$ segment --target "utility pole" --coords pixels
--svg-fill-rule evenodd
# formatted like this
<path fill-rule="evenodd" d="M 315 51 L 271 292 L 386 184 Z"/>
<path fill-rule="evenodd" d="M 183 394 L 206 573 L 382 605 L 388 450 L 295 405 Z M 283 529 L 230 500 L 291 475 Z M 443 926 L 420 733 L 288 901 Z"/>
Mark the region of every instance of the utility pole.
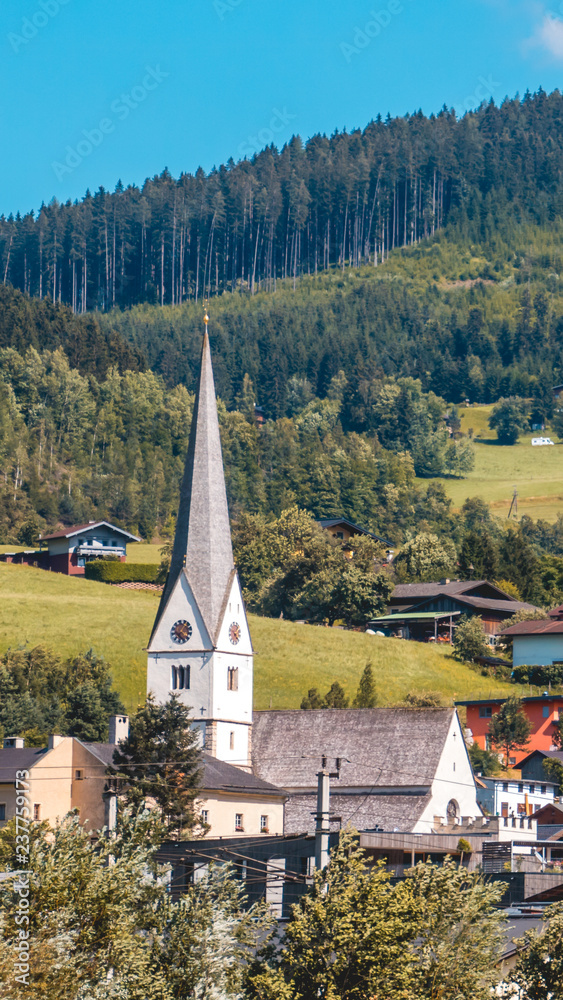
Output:
<path fill-rule="evenodd" d="M 514 516 L 517 520 L 518 514 L 518 491 L 515 486 L 513 490 L 513 495 L 508 515 L 509 520 L 514 510 Z"/>
<path fill-rule="evenodd" d="M 329 772 L 327 757 L 322 755 L 322 768 L 317 774 L 318 781 L 315 841 L 315 865 L 317 870 L 322 871 L 327 865 L 329 860 L 330 810 L 330 778 L 338 779 L 340 775 L 341 758 L 335 758 L 336 772 Z"/>

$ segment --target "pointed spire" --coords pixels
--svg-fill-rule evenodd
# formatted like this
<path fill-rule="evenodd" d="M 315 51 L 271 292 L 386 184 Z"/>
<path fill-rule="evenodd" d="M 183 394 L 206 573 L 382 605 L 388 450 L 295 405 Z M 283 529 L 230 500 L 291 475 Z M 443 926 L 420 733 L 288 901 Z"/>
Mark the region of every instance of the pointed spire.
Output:
<path fill-rule="evenodd" d="M 211 356 L 207 330 L 208 317 L 206 312 L 199 384 L 196 395 L 183 481 L 181 487 L 179 509 L 169 575 L 162 597 L 155 628 L 177 578 L 184 568 L 210 636 L 214 638 L 219 625 L 223 605 L 234 568 L 227 500 Z"/>

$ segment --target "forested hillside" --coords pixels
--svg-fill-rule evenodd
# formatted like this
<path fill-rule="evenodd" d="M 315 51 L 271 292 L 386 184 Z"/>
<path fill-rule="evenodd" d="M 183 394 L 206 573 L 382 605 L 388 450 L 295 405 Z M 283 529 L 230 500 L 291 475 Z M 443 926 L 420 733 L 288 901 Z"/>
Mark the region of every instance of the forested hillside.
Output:
<path fill-rule="evenodd" d="M 381 263 L 394 248 L 412 245 L 440 230 L 448 221 L 468 226 L 472 239 L 490 235 L 489 217 L 494 205 L 510 223 L 523 219 L 544 224 L 559 215 L 563 201 L 563 96 L 541 92 L 495 106 L 492 102 L 458 120 L 448 109 L 428 118 L 420 112 L 403 118 L 374 119 L 363 131 L 314 136 L 305 144 L 296 136 L 279 152 L 271 146 L 249 161 L 229 162 L 206 175 L 202 169 L 174 180 L 166 170 L 139 187 L 118 185 L 116 192 L 88 192 L 80 203 L 42 206 L 38 214 L 0 220 L 0 257 L 3 280 L 34 296 L 65 302 L 78 312 L 149 302 L 174 304 L 227 290 L 273 290 L 279 278 L 296 278 L 335 266 L 348 267 Z"/>
<path fill-rule="evenodd" d="M 290 379 L 307 379 L 314 395 L 325 398 L 331 381 L 342 369 L 346 376 L 342 418 L 345 430 L 377 430 L 371 406 L 374 385 L 387 376 L 419 378 L 424 389 L 445 397 L 450 401 L 495 402 L 500 396 L 517 395 L 533 398 L 541 414 L 549 416 L 552 406 L 551 388 L 563 368 L 563 291 L 559 277 L 563 272 L 561 245 L 563 229 L 558 221 L 547 226 L 513 225 L 509 233 L 506 219 L 496 218 L 497 206 L 491 205 L 486 224 L 491 230 L 481 242 L 474 242 L 463 227 L 450 226 L 432 241 L 397 252 L 383 265 L 301 278 L 294 291 L 292 282 L 279 283 L 276 293 L 222 295 L 212 300 L 210 330 L 218 391 L 229 407 L 235 404 L 247 372 L 252 379 L 258 402 L 271 419 L 288 413 Z M 171 386 L 181 383 L 195 387 L 202 323 L 201 304 L 186 303 L 181 306 L 152 307 L 145 305 L 100 316 L 101 325 L 110 332 L 118 331 L 146 355 L 151 366 Z"/>
<path fill-rule="evenodd" d="M 364 132 L 293 141 L 279 153 L 271 148 L 253 159 L 175 182 L 166 174 L 136 188 L 87 195 L 81 204 L 43 207 L 39 215 L 0 221 L 4 285 L 0 287 L 0 542 L 32 544 L 39 529 L 106 516 L 148 537 L 161 531 L 175 508 L 199 361 L 203 294 L 212 295 L 210 328 L 231 511 L 276 516 L 295 503 L 319 518 L 344 513 L 398 544 L 415 530 L 462 538 L 442 485 L 418 486 L 415 477 L 464 476 L 473 466 L 473 445 L 461 435 L 455 405 L 463 400 L 495 402 L 502 396 L 525 397 L 531 422 L 549 421 L 553 408 L 552 384 L 563 379 L 562 225 L 563 97 L 540 93 L 494 107 L 493 103 L 457 121 L 452 113 L 373 122 Z M 255 425 L 255 402 L 264 408 L 265 426 Z"/>

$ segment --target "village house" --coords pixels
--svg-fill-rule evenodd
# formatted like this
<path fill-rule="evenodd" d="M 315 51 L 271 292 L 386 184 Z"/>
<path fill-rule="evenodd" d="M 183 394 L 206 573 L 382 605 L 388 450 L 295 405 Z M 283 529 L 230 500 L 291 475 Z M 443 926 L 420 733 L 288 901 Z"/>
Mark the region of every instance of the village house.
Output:
<path fill-rule="evenodd" d="M 471 617 L 478 616 L 482 619 L 485 632 L 492 644 L 502 631 L 505 622 L 519 610 L 535 610 L 532 605 L 517 600 L 487 580 L 467 581 L 455 581 L 444 579 L 438 582 L 406 584 L 397 584 L 389 600 L 387 615 L 397 616 L 395 623 L 397 628 L 402 628 L 401 621 L 406 622 L 411 633 L 407 637 L 418 638 L 431 637 L 434 632 L 434 620 L 439 616 L 443 625 L 451 632 L 452 623 L 462 615 Z M 387 616 L 386 623 L 390 628 L 393 623 Z M 377 627 L 377 622 L 372 622 L 370 628 Z M 429 633 L 429 621 L 432 629 Z"/>
<path fill-rule="evenodd" d="M 543 620 L 531 620 L 519 622 L 504 629 L 501 634 L 512 641 L 512 650 L 513 666 L 550 666 L 559 665 L 563 667 L 563 605 L 549 612 L 548 618 Z"/>
<path fill-rule="evenodd" d="M 106 521 L 93 521 L 85 524 L 71 526 L 49 535 L 43 536 L 39 539 L 40 549 L 21 552 L 7 552 L 0 555 L 0 560 L 9 563 L 29 565 L 71 576 L 84 576 L 86 562 L 98 559 L 110 558 L 126 562 L 127 542 L 141 542 L 140 538 Z"/>
<path fill-rule="evenodd" d="M 344 542 L 348 542 L 353 538 L 359 536 L 366 536 L 392 550 L 393 543 L 380 537 L 366 529 L 343 517 L 319 519 L 317 523 L 320 527 L 327 531 L 336 539 Z"/>
<path fill-rule="evenodd" d="M 502 817 L 534 815 L 541 809 L 554 804 L 556 791 L 558 786 L 552 781 L 526 781 L 519 776 L 507 776 L 503 777 L 481 777 L 477 784 L 477 799 L 485 814 Z"/>
<path fill-rule="evenodd" d="M 548 751 L 555 748 L 553 744 L 554 723 L 559 721 L 563 705 L 563 695 L 551 695 L 547 693 L 540 696 L 523 697 L 522 702 L 523 710 L 532 724 L 528 747 L 522 751 L 516 751 L 508 763 L 512 766 L 517 765 L 534 750 Z M 473 739 L 481 749 L 490 749 L 488 734 L 491 718 L 500 708 L 506 699 L 500 698 L 456 702 L 456 705 L 465 707 L 467 712 L 467 727 Z"/>
<path fill-rule="evenodd" d="M 31 804 L 32 819 L 54 825 L 74 809 L 82 822 L 93 833 L 107 826 L 111 828 L 115 825 L 116 815 L 115 780 L 108 780 L 106 769 L 112 762 L 117 743 L 128 735 L 129 720 L 125 715 L 110 718 L 110 743 L 84 743 L 73 737 L 51 736 L 46 748 L 25 748 L 23 739 L 11 737 L 4 740 L 4 747 L 0 752 L 0 826 L 16 816 L 16 776 L 28 775 L 24 780 L 29 784 L 26 794 Z M 202 779 L 197 798 L 197 812 L 207 830 L 199 829 L 199 835 L 214 836 L 274 835 L 283 833 L 285 792 L 250 774 L 204 753 L 202 757 Z"/>

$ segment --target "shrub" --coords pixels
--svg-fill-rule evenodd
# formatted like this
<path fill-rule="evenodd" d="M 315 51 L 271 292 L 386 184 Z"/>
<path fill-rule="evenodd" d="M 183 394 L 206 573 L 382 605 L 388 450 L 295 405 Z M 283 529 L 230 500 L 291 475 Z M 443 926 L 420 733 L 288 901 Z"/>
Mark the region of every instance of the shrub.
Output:
<path fill-rule="evenodd" d="M 156 583 L 159 570 L 158 565 L 126 563 L 102 559 L 86 563 L 85 568 L 85 575 L 87 579 L 108 583 L 137 582 Z"/>

